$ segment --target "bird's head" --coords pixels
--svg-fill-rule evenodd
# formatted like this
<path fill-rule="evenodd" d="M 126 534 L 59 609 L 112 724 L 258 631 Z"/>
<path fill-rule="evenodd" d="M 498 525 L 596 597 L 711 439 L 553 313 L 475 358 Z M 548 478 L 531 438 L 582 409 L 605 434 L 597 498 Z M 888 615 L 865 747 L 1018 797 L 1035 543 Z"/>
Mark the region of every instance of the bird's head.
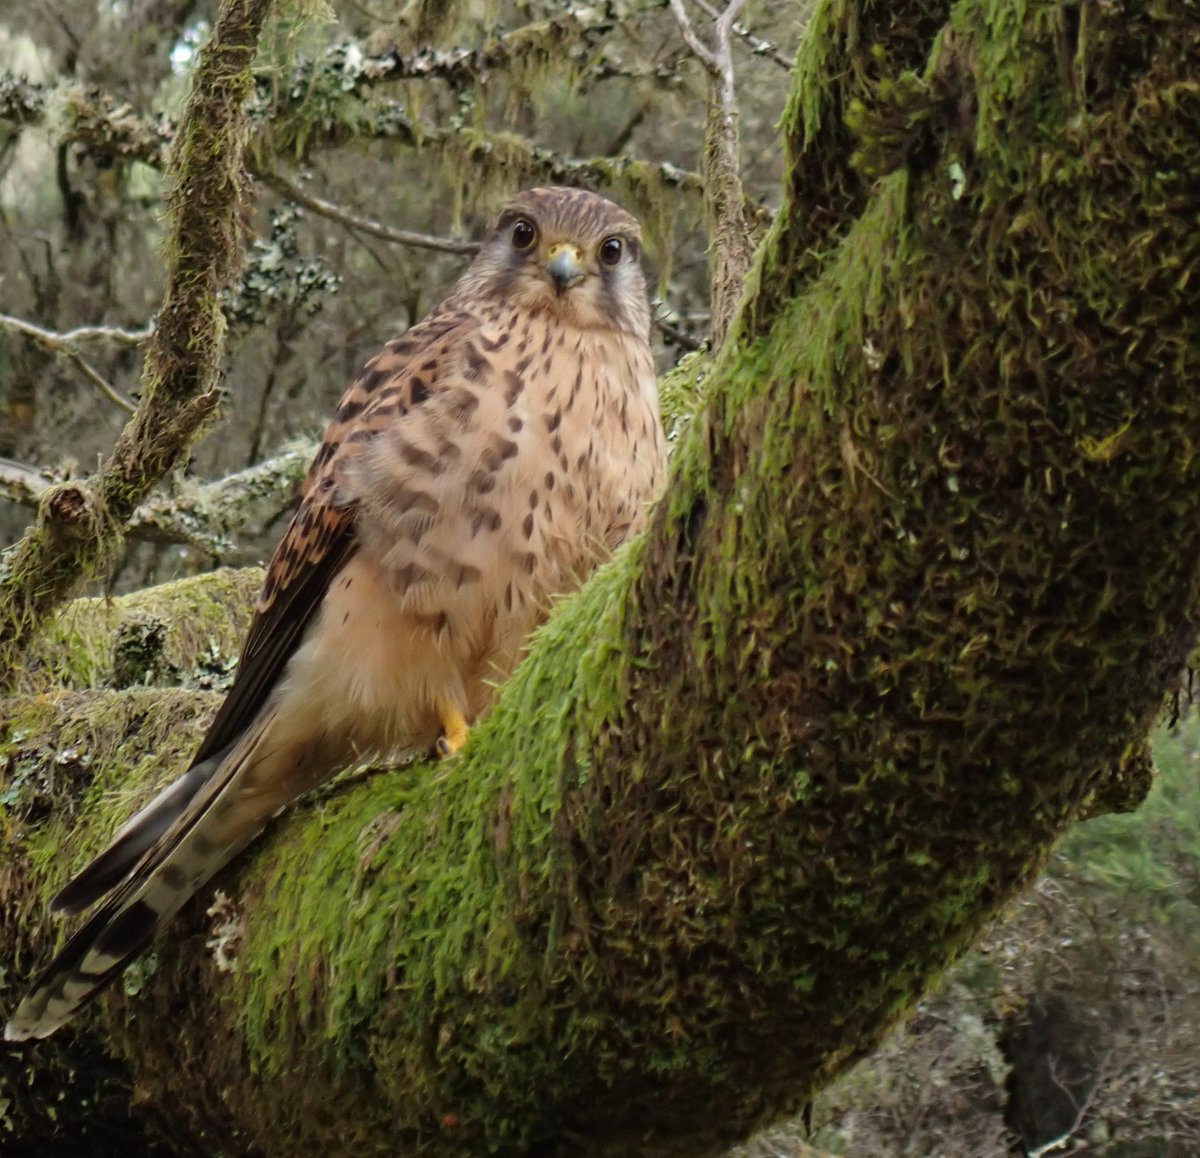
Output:
<path fill-rule="evenodd" d="M 650 311 L 641 263 L 641 230 L 636 218 L 609 200 L 583 190 L 555 187 L 527 190 L 510 201 L 457 288 L 456 295 L 509 303 L 533 312 L 549 312 L 580 328 L 616 328 L 647 339 L 650 326 Z"/>

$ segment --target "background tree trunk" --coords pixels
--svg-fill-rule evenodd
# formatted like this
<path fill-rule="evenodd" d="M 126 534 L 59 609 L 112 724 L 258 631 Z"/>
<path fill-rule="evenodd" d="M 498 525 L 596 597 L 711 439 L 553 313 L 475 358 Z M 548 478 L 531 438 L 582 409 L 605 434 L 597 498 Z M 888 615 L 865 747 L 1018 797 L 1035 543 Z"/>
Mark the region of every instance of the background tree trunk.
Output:
<path fill-rule="evenodd" d="M 680 439 L 670 488 L 650 531 L 560 608 L 460 760 L 351 781 L 292 811 L 220 884 L 234 899 L 206 917 L 197 903 L 158 951 L 156 968 L 138 995 L 106 999 L 82 1039 L 120 1054 L 149 1105 L 171 1108 L 176 1132 L 232 1153 L 707 1154 L 791 1109 L 868 1051 L 1037 868 L 1056 836 L 1123 777 L 1140 777 L 1139 746 L 1196 635 L 1200 500 L 1196 198 L 1200 45 L 1186 4 L 1073 5 L 999 0 L 887 5 L 843 1 L 816 11 L 784 125 L 789 190 L 708 384 L 707 405 Z M 32 788 L 6 822 L 5 933 L 22 973 L 54 940 L 39 904 L 138 804 L 103 793 L 118 778 L 141 798 L 179 765 L 207 707 L 185 692 L 98 693 L 10 700 L 9 764 L 32 782 L 54 775 L 52 801 Z M 51 748 L 81 736 L 89 743 L 87 776 L 58 774 Z M 14 1063 L 36 1074 L 40 1045 Z"/>

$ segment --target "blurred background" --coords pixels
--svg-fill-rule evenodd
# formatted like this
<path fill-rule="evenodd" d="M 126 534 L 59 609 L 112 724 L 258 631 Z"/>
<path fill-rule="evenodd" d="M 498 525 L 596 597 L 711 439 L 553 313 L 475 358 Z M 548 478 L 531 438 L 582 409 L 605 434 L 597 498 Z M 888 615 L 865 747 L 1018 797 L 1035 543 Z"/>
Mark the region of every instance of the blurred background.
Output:
<path fill-rule="evenodd" d="M 217 480 L 318 436 L 342 389 L 370 354 L 437 305 L 470 256 L 386 240 L 351 219 L 449 241 L 478 241 L 508 194 L 532 184 L 582 184 L 610 195 L 643 218 L 652 284 L 659 299 L 656 339 L 661 368 L 704 340 L 708 326 L 706 238 L 697 172 L 704 127 L 704 73 L 683 43 L 666 3 L 645 0 L 573 5 L 539 1 L 430 3 L 344 1 L 274 25 L 259 63 L 243 277 L 228 301 L 224 417 L 197 445 L 184 476 L 198 483 Z M 54 477 L 88 473 L 107 452 L 128 415 L 120 400 L 136 400 L 143 350 L 129 343 L 98 336 L 56 349 L 13 324 L 20 321 L 57 334 L 95 325 L 139 332 L 151 324 L 162 294 L 163 162 L 187 89 L 187 70 L 214 17 L 215 0 L 53 0 L 29 6 L 9 0 L 0 5 L 0 309 L 0 458 L 0 546 L 13 542 L 31 515 L 29 493 L 18 486 L 17 464 Z M 781 111 L 798 33 L 792 4 L 755 4 L 748 20 L 780 44 L 768 55 L 736 41 L 747 194 L 763 224 L 776 203 L 781 161 L 772 127 Z M 140 532 L 110 584 L 119 591 L 224 562 L 260 561 L 273 545 L 282 508 L 268 501 L 239 527 L 235 542 L 148 545 Z M 307 196 L 329 203 L 326 215 L 297 202 Z"/>

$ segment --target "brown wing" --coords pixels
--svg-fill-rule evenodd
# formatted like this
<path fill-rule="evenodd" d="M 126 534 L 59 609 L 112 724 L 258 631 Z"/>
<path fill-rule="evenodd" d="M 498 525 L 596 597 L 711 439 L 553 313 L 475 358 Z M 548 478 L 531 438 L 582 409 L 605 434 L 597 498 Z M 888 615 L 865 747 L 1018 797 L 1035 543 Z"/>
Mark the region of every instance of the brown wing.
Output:
<path fill-rule="evenodd" d="M 235 681 L 194 757 L 192 768 L 236 741 L 258 713 L 295 650 L 333 579 L 357 548 L 353 507 L 339 501 L 338 476 L 378 428 L 425 400 L 426 383 L 412 371 L 421 355 L 457 328 L 476 324 L 469 314 L 443 307 L 390 343 L 372 359 L 345 392 L 301 488 L 301 502 L 269 564 L 255 614 L 242 650 Z M 377 406 L 386 396 L 388 406 Z"/>
<path fill-rule="evenodd" d="M 425 400 L 429 387 L 417 369 L 446 350 L 458 332 L 476 325 L 474 317 L 445 306 L 400 338 L 387 344 L 347 389 L 302 487 L 301 502 L 270 562 L 233 685 L 186 772 L 132 820 L 108 848 L 65 886 L 51 904 L 59 912 L 79 912 L 123 880 L 136 862 L 150 851 L 220 771 L 224 756 L 253 724 L 294 653 L 332 581 L 357 548 L 354 506 L 339 500 L 339 479 L 345 468 L 375 434 Z"/>

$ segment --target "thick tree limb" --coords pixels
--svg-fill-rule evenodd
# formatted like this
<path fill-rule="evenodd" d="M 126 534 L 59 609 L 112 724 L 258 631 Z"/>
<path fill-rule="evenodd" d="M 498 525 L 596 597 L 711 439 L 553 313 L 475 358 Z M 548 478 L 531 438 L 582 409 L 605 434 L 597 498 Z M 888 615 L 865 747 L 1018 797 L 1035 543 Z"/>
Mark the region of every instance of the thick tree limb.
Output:
<path fill-rule="evenodd" d="M 0 572 L 0 685 L 13 677 L 18 656 L 49 610 L 89 572 L 101 569 L 121 544 L 121 528 L 148 492 L 186 450 L 219 401 L 217 382 L 224 327 L 217 294 L 230 280 L 240 253 L 235 228 L 242 187 L 242 158 L 247 130 L 245 104 L 250 92 L 250 65 L 271 0 L 224 0 L 210 42 L 202 50 L 171 167 L 175 183 L 169 202 L 171 223 L 167 244 L 167 282 L 163 305 L 146 360 L 141 404 L 99 474 L 86 482 L 65 482 L 45 495 L 36 525 L 4 556 Z"/>
<path fill-rule="evenodd" d="M 870 1049 L 1038 865 L 1056 836 L 1095 801 L 1143 735 L 1188 652 L 1200 617 L 1200 312 L 1189 271 L 1200 266 L 1193 193 L 1200 125 L 1200 42 L 1187 4 L 1095 6 L 1074 26 L 1056 1 L 963 0 L 933 54 L 930 71 L 953 79 L 957 100 L 915 105 L 927 146 L 831 209 L 857 208 L 829 232 L 817 272 L 795 250 L 807 201 L 793 196 L 757 265 L 753 311 L 713 367 L 706 410 L 682 435 L 669 492 L 649 533 L 560 608 L 460 760 L 361 780 L 285 817 L 263 845 L 222 882 L 238 919 L 220 923 L 237 970 L 222 973 L 202 949 L 214 922 L 198 906 L 159 953 L 157 969 L 139 996 L 109 998 L 93 1023 L 131 1063 L 144 1098 L 175 1110 L 176 1128 L 225 1151 L 702 1155 L 790 1108 Z M 52 936 L 30 908 L 137 806 L 67 791 L 68 806 L 20 822 L 12 937 L 47 950 Z M 127 698 L 61 706 L 63 737 L 93 736 L 100 784 L 119 774 L 141 800 L 174 766 L 160 757 L 142 771 Z M 9 709 L 29 735 L 54 732 L 57 705 L 45 698 Z M 889 5 L 897 40 L 923 27 L 930 8 Z M 864 27 L 881 8 L 837 2 L 813 18 L 827 27 L 832 10 Z M 788 156 L 803 154 L 807 129 L 789 118 Z M 825 159 L 826 174 L 852 171 L 845 155 Z M 29 753 L 30 776 L 54 763 Z M 825 98 L 799 87 L 794 106 Z"/>
<path fill-rule="evenodd" d="M 927 68 L 935 39 L 945 31 L 953 4 L 946 2 L 888 4 L 882 0 L 857 0 L 848 4 L 820 3 L 808 6 L 795 69 L 796 82 L 783 119 L 786 206 L 774 221 L 772 241 L 759 254 L 774 253 L 781 261 L 769 279 L 756 278 L 751 297 L 739 315 L 751 337 L 774 316 L 781 303 L 802 291 L 819 275 L 847 223 L 855 221 L 864 210 L 878 171 L 863 171 L 854 124 L 860 126 L 867 109 L 888 121 L 891 161 L 900 166 L 929 145 L 927 117 L 910 118 L 906 101 L 916 77 L 928 70 L 931 86 L 926 108 L 942 105 L 944 131 L 971 136 L 973 88 L 951 73 L 962 67 L 956 57 L 940 67 Z"/>
<path fill-rule="evenodd" d="M 114 598 L 83 598 L 72 601 L 51 617 L 28 653 L 16 681 L 17 692 L 55 695 L 65 690 L 184 685 L 193 688 L 219 689 L 226 687 L 236 666 L 243 638 L 264 576 L 260 567 L 236 569 L 225 568 Z"/>

